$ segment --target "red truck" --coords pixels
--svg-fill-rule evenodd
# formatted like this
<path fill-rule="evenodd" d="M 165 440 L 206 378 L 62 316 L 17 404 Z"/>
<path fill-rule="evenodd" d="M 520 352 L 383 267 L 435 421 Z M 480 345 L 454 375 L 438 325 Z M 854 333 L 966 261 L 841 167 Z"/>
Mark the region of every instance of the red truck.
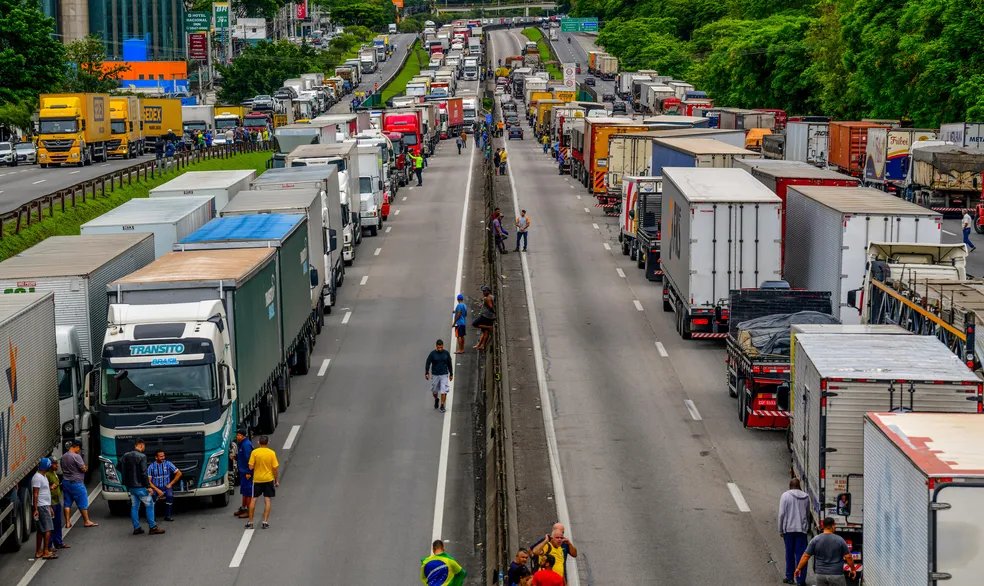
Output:
<path fill-rule="evenodd" d="M 440 123 L 440 138 L 445 139 L 454 138 L 460 134 L 464 123 L 464 117 L 463 98 L 448 98 L 437 103 L 439 109 Z"/>
<path fill-rule="evenodd" d="M 399 142 L 402 152 L 410 151 L 420 156 L 423 142 L 423 129 L 422 113 L 416 109 L 395 109 L 382 112 L 383 133 L 400 135 Z"/>

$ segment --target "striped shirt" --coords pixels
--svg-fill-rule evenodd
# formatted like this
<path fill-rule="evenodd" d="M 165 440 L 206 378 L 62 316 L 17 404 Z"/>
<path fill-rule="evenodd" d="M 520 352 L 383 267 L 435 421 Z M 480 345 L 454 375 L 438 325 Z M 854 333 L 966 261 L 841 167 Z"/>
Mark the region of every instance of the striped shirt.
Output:
<path fill-rule="evenodd" d="M 171 482 L 172 475 L 177 472 L 177 467 L 171 462 L 166 460 L 162 463 L 155 461 L 148 465 L 147 472 L 154 486 L 163 489 Z"/>

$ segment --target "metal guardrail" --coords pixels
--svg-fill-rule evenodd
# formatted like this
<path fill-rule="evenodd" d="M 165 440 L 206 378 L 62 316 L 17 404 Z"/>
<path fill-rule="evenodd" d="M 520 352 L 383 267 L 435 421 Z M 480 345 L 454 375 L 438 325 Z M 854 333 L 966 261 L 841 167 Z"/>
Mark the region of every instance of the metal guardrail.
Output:
<path fill-rule="evenodd" d="M 224 145 L 178 153 L 160 162 L 156 160 L 144 161 L 89 179 L 39 197 L 20 205 L 17 209 L 0 214 L 0 239 L 9 234 L 19 234 L 21 230 L 43 220 L 46 208 L 49 216 L 53 215 L 56 206 L 63 212 L 85 202 L 90 198 L 105 197 L 107 192 L 107 185 L 110 192 L 117 186 L 131 185 L 135 182 L 145 181 L 176 172 L 192 164 L 209 159 L 226 159 L 238 154 L 268 150 L 263 145 L 256 143 L 239 143 L 232 145 Z"/>

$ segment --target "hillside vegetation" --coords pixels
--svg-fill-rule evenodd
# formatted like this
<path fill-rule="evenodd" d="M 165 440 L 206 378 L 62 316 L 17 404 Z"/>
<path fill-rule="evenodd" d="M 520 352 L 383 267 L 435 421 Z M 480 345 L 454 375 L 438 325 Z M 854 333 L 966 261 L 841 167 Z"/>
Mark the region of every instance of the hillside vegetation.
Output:
<path fill-rule="evenodd" d="M 937 126 L 941 121 L 984 120 L 984 3 L 978 1 L 924 0 L 571 0 L 571 16 L 597 16 L 605 22 L 597 42 L 619 58 L 624 70 L 647 68 L 687 80 L 711 94 L 719 104 L 742 107 L 776 107 L 795 114 L 823 114 L 842 119 L 866 117 L 911 119 L 917 126 Z"/>

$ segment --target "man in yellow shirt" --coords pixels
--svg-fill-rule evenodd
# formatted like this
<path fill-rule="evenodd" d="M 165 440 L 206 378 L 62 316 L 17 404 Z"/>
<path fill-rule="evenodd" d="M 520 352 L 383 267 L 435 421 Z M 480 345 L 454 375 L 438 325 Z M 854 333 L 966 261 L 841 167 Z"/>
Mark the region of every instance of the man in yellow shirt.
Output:
<path fill-rule="evenodd" d="M 254 513 L 257 497 L 264 496 L 264 506 L 262 528 L 265 529 L 269 527 L 269 519 L 273 497 L 275 497 L 275 488 L 279 486 L 279 464 L 275 452 L 268 447 L 269 439 L 266 435 L 258 437 L 259 446 L 252 451 L 248 464 L 253 478 L 253 497 L 249 502 L 248 519 L 245 527 L 252 530 Z"/>

